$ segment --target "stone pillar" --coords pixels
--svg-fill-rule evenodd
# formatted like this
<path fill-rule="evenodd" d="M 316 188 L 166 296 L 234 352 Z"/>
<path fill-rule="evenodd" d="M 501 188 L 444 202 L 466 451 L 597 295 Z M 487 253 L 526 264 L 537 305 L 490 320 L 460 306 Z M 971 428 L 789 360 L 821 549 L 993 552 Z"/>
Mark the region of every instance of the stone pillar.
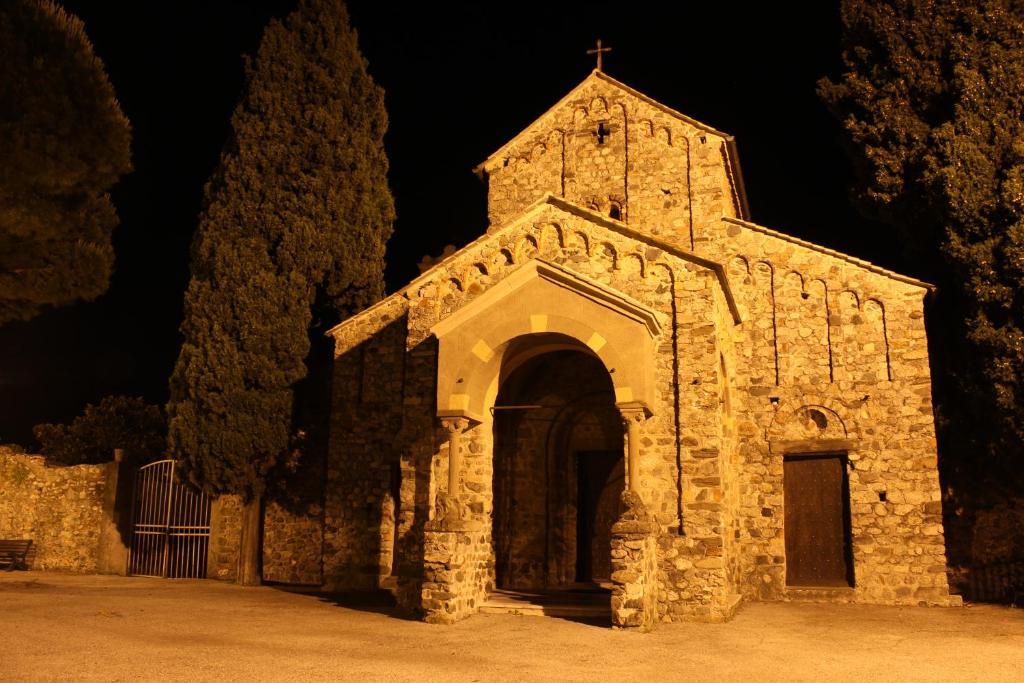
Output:
<path fill-rule="evenodd" d="M 105 485 L 103 503 L 103 519 L 98 542 L 97 568 L 100 573 L 126 575 L 128 567 L 129 544 L 131 537 L 132 513 L 131 509 L 134 466 L 125 457 L 123 449 L 114 449 L 114 461 L 105 465 Z"/>
<path fill-rule="evenodd" d="M 236 581 L 241 537 L 242 515 L 242 506 L 241 497 L 234 495 L 222 495 L 212 500 L 211 509 L 210 532 L 207 561 L 207 578 L 231 581 Z"/>
<path fill-rule="evenodd" d="M 622 500 L 625 511 L 612 528 L 611 555 L 613 585 L 611 603 L 613 628 L 620 629 L 650 630 L 657 621 L 657 526 L 636 492 L 632 490 L 623 491 Z"/>
<path fill-rule="evenodd" d="M 444 416 L 441 421 L 449 436 L 449 458 L 448 491 L 437 491 L 434 515 L 424 526 L 423 581 L 420 592 L 421 604 L 424 620 L 431 623 L 454 623 L 475 613 L 485 598 L 488 585 L 488 564 L 491 555 L 489 530 L 483 521 L 472 519 L 461 494 L 461 444 L 463 432 L 469 427 L 469 419 L 461 416 Z"/>
<path fill-rule="evenodd" d="M 486 569 L 489 556 L 489 535 L 481 521 L 457 519 L 449 517 L 426 522 L 424 534 L 424 558 L 423 581 L 421 588 L 421 603 L 424 620 L 431 623 L 448 624 L 457 622 L 477 612 L 486 595 Z"/>
<path fill-rule="evenodd" d="M 640 441 L 639 430 L 640 426 L 647 418 L 647 410 L 641 403 L 632 403 L 617 404 L 626 427 L 627 457 L 627 477 L 628 491 L 639 492 L 639 449 Z"/>
<path fill-rule="evenodd" d="M 448 433 L 449 439 L 449 452 L 448 495 L 452 500 L 457 499 L 460 492 L 460 486 L 459 482 L 461 471 L 461 441 L 462 434 L 469 425 L 468 419 L 461 417 L 451 417 L 441 419 L 442 425 Z"/>

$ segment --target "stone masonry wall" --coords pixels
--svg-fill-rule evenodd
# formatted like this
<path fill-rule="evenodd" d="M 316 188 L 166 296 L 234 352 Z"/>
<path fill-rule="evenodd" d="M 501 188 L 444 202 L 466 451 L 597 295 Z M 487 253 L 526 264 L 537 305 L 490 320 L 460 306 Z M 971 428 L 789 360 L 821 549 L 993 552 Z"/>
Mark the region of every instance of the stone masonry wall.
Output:
<path fill-rule="evenodd" d="M 923 288 L 867 264 L 747 223 L 721 220 L 736 215 L 724 139 L 679 119 L 626 90 L 593 77 L 501 151 L 504 158 L 488 166 L 491 226 L 507 221 L 547 191 L 608 215 L 615 212 L 631 226 L 729 266 L 729 280 L 745 321 L 739 329 L 718 335 L 719 351 L 692 362 L 706 371 L 731 353 L 731 417 L 724 412 L 721 433 L 680 436 L 687 443 L 696 440 L 708 443 L 691 453 L 715 453 L 715 462 L 702 465 L 701 484 L 719 480 L 719 490 L 696 493 L 723 499 L 692 501 L 699 507 L 697 519 L 724 533 L 726 571 L 749 598 L 785 595 L 782 453 L 769 447 L 770 430 L 782 413 L 793 414 L 816 400 L 829 407 L 849 438 L 851 510 L 857 599 L 886 602 L 943 601 L 947 590 L 942 574 L 943 546 L 928 363 L 922 312 Z M 716 410 L 712 389 L 724 406 L 722 388 L 693 385 L 680 377 L 680 395 L 706 393 L 705 410 Z M 686 567 L 691 560 L 676 555 L 675 540 L 662 539 L 664 551 L 678 567 Z M 665 565 L 666 583 L 674 596 L 680 580 L 667 574 L 689 571 Z M 715 430 L 696 416 L 681 422 Z M 853 426 L 857 421 L 870 426 L 868 433 Z M 826 437 L 810 433 L 800 435 L 821 441 Z M 714 554 L 701 559 L 714 564 Z"/>
<path fill-rule="evenodd" d="M 329 588 L 376 588 L 393 570 L 392 549 L 405 541 L 395 538 L 395 517 L 385 504 L 396 485 L 394 476 L 401 476 L 400 487 L 408 484 L 399 464 L 403 406 L 406 326 L 403 301 L 400 306 L 386 303 L 361 326 L 346 330 L 347 336 L 337 340 L 332 392 L 332 404 L 323 532 L 323 582 Z"/>
<path fill-rule="evenodd" d="M 730 283 L 746 320 L 735 332 L 734 403 L 738 436 L 737 470 L 741 505 L 738 543 L 744 594 L 752 599 L 786 598 L 783 460 L 786 454 L 828 449 L 847 453 L 854 564 L 854 600 L 882 603 L 946 603 L 948 598 L 930 380 L 923 314 L 924 288 L 749 224 L 721 222 L 717 238 L 706 246 L 710 256 L 729 265 Z"/>
<path fill-rule="evenodd" d="M 273 501 L 268 501 L 264 510 L 262 576 L 264 581 L 303 585 L 321 585 L 322 532 L 323 524 L 315 505 L 301 515 Z M 243 504 L 238 496 L 224 495 L 212 500 L 210 540 L 207 562 L 207 578 L 230 581 L 236 580 L 240 550 Z"/>
<path fill-rule="evenodd" d="M 527 223 L 508 226 L 444 262 L 446 266 L 414 282 L 405 294 L 408 301 L 409 349 L 416 349 L 429 340 L 429 327 L 452 313 L 524 261 L 537 257 L 569 265 L 576 271 L 621 290 L 664 315 L 664 333 L 653 365 L 658 389 L 652 417 L 640 427 L 640 494 L 659 526 L 659 544 L 675 583 L 659 594 L 659 618 L 719 618 L 727 612 L 734 591 L 727 584 L 722 553 L 722 480 L 720 458 L 721 427 L 708 418 L 706 407 L 718 410 L 720 393 L 717 369 L 718 354 L 715 336 L 714 289 L 719 286 L 714 277 L 700 275 L 701 269 L 581 218 L 550 208 L 530 216 Z M 432 425 L 430 409 L 423 404 L 433 401 L 434 362 L 412 365 L 406 361 L 406 401 L 418 396 L 408 411 L 403 433 L 423 434 L 410 449 L 426 466 L 419 478 L 428 482 L 427 502 L 415 498 L 403 487 L 402 508 L 421 507 L 429 515 L 435 481 L 443 485 L 447 465 L 443 438 Z M 471 511 L 482 521 L 490 522 L 492 429 L 489 423 L 473 427 L 466 435 L 466 483 Z M 703 365 L 693 349 L 706 347 L 713 362 Z M 680 488 L 684 497 L 684 534 L 680 534 Z M 681 445 L 674 436 L 678 422 L 687 426 Z M 685 377 L 687 395 L 675 396 L 681 377 Z M 410 429 L 408 419 L 423 420 L 423 427 Z M 423 387 L 422 393 L 410 393 L 409 386 Z"/>
<path fill-rule="evenodd" d="M 264 513 L 262 577 L 266 581 L 303 585 L 322 585 L 321 564 L 322 558 L 323 520 L 319 504 L 312 504 L 302 511 L 296 511 L 271 500 L 266 504 Z"/>
<path fill-rule="evenodd" d="M 679 237 L 681 246 L 692 250 L 695 243 L 708 239 L 707 229 L 723 216 L 737 216 L 737 199 L 731 183 L 725 140 L 721 133 L 683 121 L 661 107 L 594 75 L 574 90 L 570 97 L 517 137 L 487 169 L 489 186 L 488 206 L 491 226 L 499 226 L 516 217 L 546 192 L 629 224 L 658 237 Z"/>
<path fill-rule="evenodd" d="M 684 619 L 719 621 L 729 618 L 738 604 L 735 585 L 731 578 L 725 548 L 733 514 L 728 505 L 727 494 L 735 485 L 730 462 L 730 445 L 725 433 L 723 413 L 724 380 L 720 370 L 723 347 L 719 336 L 727 336 L 734 323 L 721 301 L 714 295 L 719 286 L 709 277 L 701 277 L 677 288 L 675 299 L 677 314 L 675 343 L 677 366 L 673 385 L 665 390 L 678 391 L 678 431 L 667 425 L 661 428 L 676 435 L 679 461 L 682 467 L 680 502 L 683 532 L 664 533 L 659 537 L 660 573 L 659 618 L 664 621 Z"/>
<path fill-rule="evenodd" d="M 848 599 L 868 602 L 948 604 L 928 356 L 919 283 L 820 247 L 735 219 L 740 208 L 727 137 L 661 106 L 597 73 L 484 165 L 489 181 L 489 232 L 338 332 L 335 405 L 333 502 L 328 501 L 325 547 L 337 550 L 333 564 L 349 575 L 367 569 L 392 523 L 396 567 L 408 606 L 424 599 L 424 530 L 447 479 L 447 440 L 436 419 L 437 345 L 429 330 L 532 258 L 549 260 L 624 293 L 663 316 L 653 371 L 657 389 L 650 416 L 640 427 L 640 498 L 653 519 L 657 549 L 657 619 L 728 619 L 741 599 L 792 599 L 786 577 L 783 462 L 788 453 L 843 452 L 848 460 L 854 584 Z M 466 432 L 462 489 L 470 520 L 484 525 L 472 548 L 488 544 L 493 506 L 493 422 L 487 419 Z M 664 249 L 666 243 L 723 265 L 728 280 L 724 290 L 714 270 Z M 391 400 L 391 405 L 365 405 L 366 377 Z M 379 512 L 388 490 L 401 491 L 395 522 Z M 493 557 L 480 559 L 484 585 L 493 580 Z M 543 197 L 546 192 L 584 207 L 578 210 Z M 658 241 L 624 233 L 623 224 Z M 399 471 L 398 486 L 383 473 Z"/>
<path fill-rule="evenodd" d="M 33 550 L 30 554 L 30 567 L 34 569 L 94 572 L 98 570 L 100 534 L 104 524 L 103 502 L 107 483 L 105 465 L 48 466 L 43 456 L 20 453 L 7 446 L 0 446 L 0 539 L 32 539 Z"/>

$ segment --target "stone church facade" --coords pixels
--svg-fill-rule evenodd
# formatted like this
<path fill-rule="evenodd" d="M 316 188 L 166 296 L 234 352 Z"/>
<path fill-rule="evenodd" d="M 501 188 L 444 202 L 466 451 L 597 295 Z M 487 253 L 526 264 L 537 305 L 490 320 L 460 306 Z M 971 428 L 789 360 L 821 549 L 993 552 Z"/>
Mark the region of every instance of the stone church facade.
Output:
<path fill-rule="evenodd" d="M 552 590 L 606 586 L 615 626 L 645 628 L 666 620 L 727 620 L 743 601 L 811 599 L 888 604 L 949 604 L 923 302 L 930 285 L 750 222 L 734 140 L 596 71 L 476 170 L 488 182 L 488 233 L 433 266 L 404 288 L 330 331 L 336 343 L 330 450 L 322 516 L 322 583 L 330 589 L 393 586 L 400 604 L 434 622 L 453 622 L 473 615 L 494 589 Z"/>

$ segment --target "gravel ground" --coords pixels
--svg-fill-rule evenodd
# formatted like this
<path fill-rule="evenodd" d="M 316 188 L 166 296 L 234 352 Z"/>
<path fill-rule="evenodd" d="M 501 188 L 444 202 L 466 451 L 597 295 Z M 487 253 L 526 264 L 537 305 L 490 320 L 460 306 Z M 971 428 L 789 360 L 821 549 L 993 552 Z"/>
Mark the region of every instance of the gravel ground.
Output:
<path fill-rule="evenodd" d="M 436 626 L 395 617 L 386 606 L 349 597 L 296 593 L 272 587 L 250 589 L 211 581 L 180 581 L 31 572 L 0 573 L 0 681 L 41 680 L 466 680 L 776 681 L 1024 681 L 1024 610 L 986 606 L 955 608 L 916 608 L 770 603 L 749 603 L 727 624 L 666 624 L 649 634 L 626 633 L 556 618 L 479 615 L 453 626 Z"/>

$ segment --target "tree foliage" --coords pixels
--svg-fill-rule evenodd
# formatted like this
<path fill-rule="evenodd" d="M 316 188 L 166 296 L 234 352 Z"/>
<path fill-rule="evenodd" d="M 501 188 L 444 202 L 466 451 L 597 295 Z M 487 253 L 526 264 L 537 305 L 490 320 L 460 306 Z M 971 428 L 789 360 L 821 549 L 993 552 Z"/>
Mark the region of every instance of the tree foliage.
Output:
<path fill-rule="evenodd" d="M 96 464 L 112 461 L 115 448 L 123 448 L 126 456 L 140 462 L 156 460 L 163 456 L 166 442 L 166 425 L 160 407 L 148 404 L 140 397 L 109 396 L 102 399 L 98 405 L 87 405 L 83 414 L 73 420 L 72 424 L 39 424 L 33 430 L 42 447 L 42 452 L 50 460 L 63 465 Z"/>
<path fill-rule="evenodd" d="M 130 169 L 130 130 L 102 64 L 93 51 L 81 21 L 48 0 L 10 0 L 0 5 L 0 323 L 33 317 L 45 307 L 96 297 L 107 289 L 114 261 L 111 235 L 119 219 L 107 191 Z"/>
<path fill-rule="evenodd" d="M 844 0 L 842 7 L 844 74 L 836 81 L 822 80 L 819 93 L 843 126 L 860 179 L 853 196 L 862 210 L 897 227 L 922 271 L 940 284 L 938 311 L 933 321 L 933 348 L 954 380 L 939 394 L 944 430 L 963 460 L 986 455 L 1019 472 L 1024 444 L 1024 175 L 1024 4 L 1018 0 Z"/>
<path fill-rule="evenodd" d="M 320 295 L 342 308 L 365 306 L 383 293 L 383 254 L 395 215 L 387 181 L 383 138 L 387 123 L 382 90 L 371 80 L 342 0 L 302 0 L 285 22 L 270 22 L 255 57 L 246 63 L 246 88 L 231 120 L 231 135 L 205 193 L 205 203 L 192 248 L 191 278 L 185 299 L 184 342 L 170 382 L 169 445 L 196 483 L 215 493 L 237 493 L 251 499 L 262 494 L 267 474 L 290 445 L 294 385 L 305 376 L 312 302 Z"/>

